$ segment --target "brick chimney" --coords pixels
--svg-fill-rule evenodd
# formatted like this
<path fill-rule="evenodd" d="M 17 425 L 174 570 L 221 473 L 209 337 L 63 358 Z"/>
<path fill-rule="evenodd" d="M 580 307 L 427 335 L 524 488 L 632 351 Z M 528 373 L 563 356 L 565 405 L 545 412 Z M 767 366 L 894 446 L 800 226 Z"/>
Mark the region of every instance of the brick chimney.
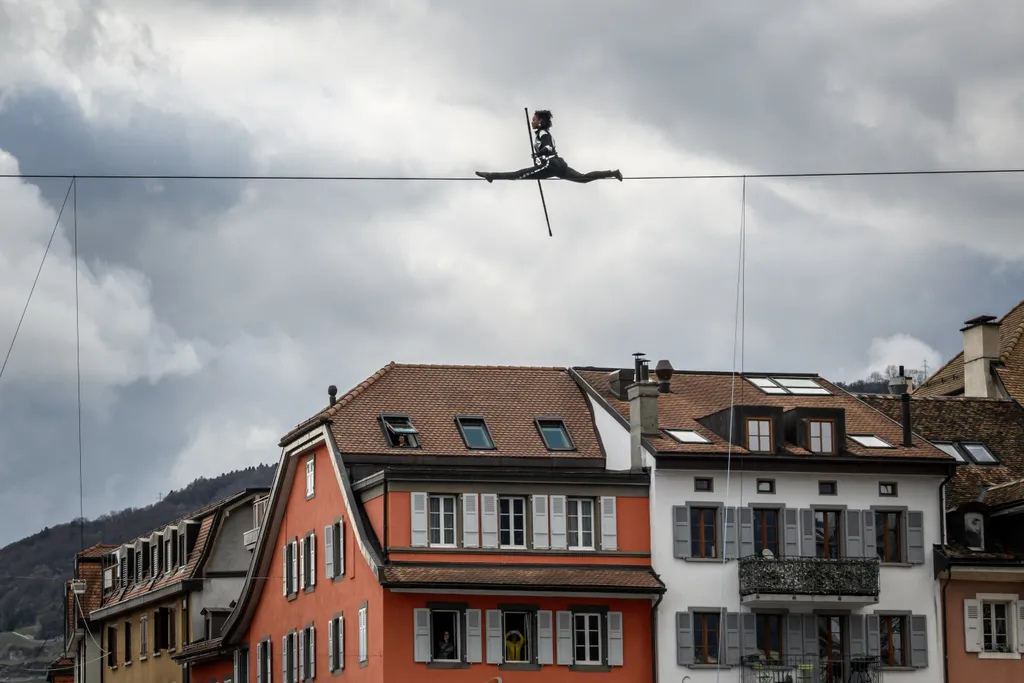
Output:
<path fill-rule="evenodd" d="M 660 436 L 659 428 L 658 409 L 659 383 L 650 379 L 648 361 L 641 353 L 635 354 L 634 383 L 628 387 L 627 392 L 630 408 L 631 464 L 631 469 L 640 469 L 643 464 L 642 451 L 643 453 L 642 439 Z"/>
<path fill-rule="evenodd" d="M 961 331 L 963 335 L 964 385 L 964 395 L 970 397 L 997 397 L 998 393 L 991 370 L 992 363 L 998 360 L 1000 351 L 999 332 L 1000 327 L 993 316 L 983 315 L 967 321 Z"/>

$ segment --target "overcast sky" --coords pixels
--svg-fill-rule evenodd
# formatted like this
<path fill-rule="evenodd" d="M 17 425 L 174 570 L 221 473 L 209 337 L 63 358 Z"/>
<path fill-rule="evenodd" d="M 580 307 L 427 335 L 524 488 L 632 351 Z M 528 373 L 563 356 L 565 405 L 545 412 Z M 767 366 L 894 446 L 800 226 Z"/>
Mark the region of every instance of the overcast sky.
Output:
<path fill-rule="evenodd" d="M 1024 166 L 1024 5 L 1003 0 L 902 0 L 696 2 L 375 0 L 294 3 L 281 0 L 0 0 L 0 173 L 457 175 L 529 165 L 523 107 L 553 109 L 559 152 L 578 170 L 620 168 L 625 175 L 788 172 Z M 85 514 L 143 505 L 195 478 L 278 458 L 277 438 L 326 403 L 329 383 L 345 390 L 388 362 L 629 365 L 634 350 L 687 369 L 731 369 L 742 187 L 739 181 L 602 181 L 588 185 L 545 184 L 554 237 L 547 236 L 535 183 L 286 182 L 81 180 L 77 188 Z M 935 366 L 959 350 L 961 321 L 982 313 L 1000 315 L 1024 297 L 1023 176 L 932 177 L 748 181 L 744 364 L 747 369 L 801 371 L 849 381 L 892 363 Z M 0 388 L 0 545 L 79 514 L 71 209 L 58 230 Z M 1 180 L 0 185 L 0 352 L 5 354 L 68 185 L 68 180 Z"/>

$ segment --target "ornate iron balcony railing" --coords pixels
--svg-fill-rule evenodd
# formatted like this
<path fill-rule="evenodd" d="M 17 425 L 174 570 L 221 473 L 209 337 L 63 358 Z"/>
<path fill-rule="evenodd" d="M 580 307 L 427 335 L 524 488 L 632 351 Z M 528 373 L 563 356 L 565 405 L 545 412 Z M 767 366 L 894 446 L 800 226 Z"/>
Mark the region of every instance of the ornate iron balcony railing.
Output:
<path fill-rule="evenodd" d="M 838 659 L 827 659 L 811 656 L 785 656 L 776 658 L 771 661 L 760 660 L 755 656 L 742 661 L 742 683 L 880 683 L 882 679 L 880 663 L 878 657 L 858 657 Z"/>
<path fill-rule="evenodd" d="M 852 558 L 778 557 L 748 556 L 739 559 L 739 584 L 741 597 L 756 594 L 781 595 L 827 595 L 877 597 L 879 593 L 879 560 L 875 558 Z"/>

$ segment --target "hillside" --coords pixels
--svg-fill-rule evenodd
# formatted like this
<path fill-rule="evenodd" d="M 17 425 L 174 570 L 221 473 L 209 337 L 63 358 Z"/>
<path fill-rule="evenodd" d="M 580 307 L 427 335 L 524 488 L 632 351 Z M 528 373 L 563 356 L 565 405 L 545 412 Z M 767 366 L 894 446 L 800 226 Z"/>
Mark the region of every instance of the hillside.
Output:
<path fill-rule="evenodd" d="M 36 628 L 39 639 L 60 638 L 62 634 L 62 586 L 71 576 L 74 554 L 80 547 L 79 519 L 57 526 L 51 527 L 0 549 L 0 633 L 19 629 L 22 633 Z M 200 478 L 178 491 L 172 491 L 157 503 L 141 508 L 127 508 L 84 523 L 84 540 L 86 548 L 97 543 L 118 544 L 176 519 L 192 511 L 249 487 L 271 486 L 275 466 L 261 465 L 229 473 L 210 479 Z"/>

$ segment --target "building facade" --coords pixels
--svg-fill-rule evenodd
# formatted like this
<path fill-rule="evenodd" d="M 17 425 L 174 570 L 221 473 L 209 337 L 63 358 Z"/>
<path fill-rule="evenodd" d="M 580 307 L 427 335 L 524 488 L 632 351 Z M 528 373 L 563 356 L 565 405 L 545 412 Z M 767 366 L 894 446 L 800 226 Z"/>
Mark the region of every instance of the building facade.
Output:
<path fill-rule="evenodd" d="M 650 568 L 649 479 L 644 471 L 609 472 L 604 449 L 583 392 L 565 369 L 390 365 L 339 399 L 332 390 L 328 408 L 287 435 L 246 588 L 225 629 L 224 642 L 236 651 L 237 683 L 295 683 L 308 680 L 399 681 L 575 680 L 598 674 L 604 681 L 652 680 L 655 654 L 652 633 L 654 607 L 665 587 Z"/>
<path fill-rule="evenodd" d="M 941 632 L 930 548 L 941 536 L 940 488 L 955 466 L 950 456 L 836 386 L 817 376 L 676 372 L 663 360 L 652 377 L 643 359 L 631 369 L 575 368 L 574 373 L 587 389 L 604 443 L 618 455 L 608 457 L 609 467 L 651 470 L 650 507 L 653 568 L 668 587 L 656 617 L 659 680 L 744 682 L 819 681 L 937 681 L 941 675 Z"/>
<path fill-rule="evenodd" d="M 64 608 L 65 624 L 64 653 L 73 663 L 74 683 L 101 683 L 103 671 L 103 657 L 100 643 L 101 631 L 92 621 L 89 615 L 102 604 L 103 557 L 110 552 L 116 550 L 116 546 L 97 544 L 76 554 L 72 572 L 73 579 L 65 584 Z"/>

